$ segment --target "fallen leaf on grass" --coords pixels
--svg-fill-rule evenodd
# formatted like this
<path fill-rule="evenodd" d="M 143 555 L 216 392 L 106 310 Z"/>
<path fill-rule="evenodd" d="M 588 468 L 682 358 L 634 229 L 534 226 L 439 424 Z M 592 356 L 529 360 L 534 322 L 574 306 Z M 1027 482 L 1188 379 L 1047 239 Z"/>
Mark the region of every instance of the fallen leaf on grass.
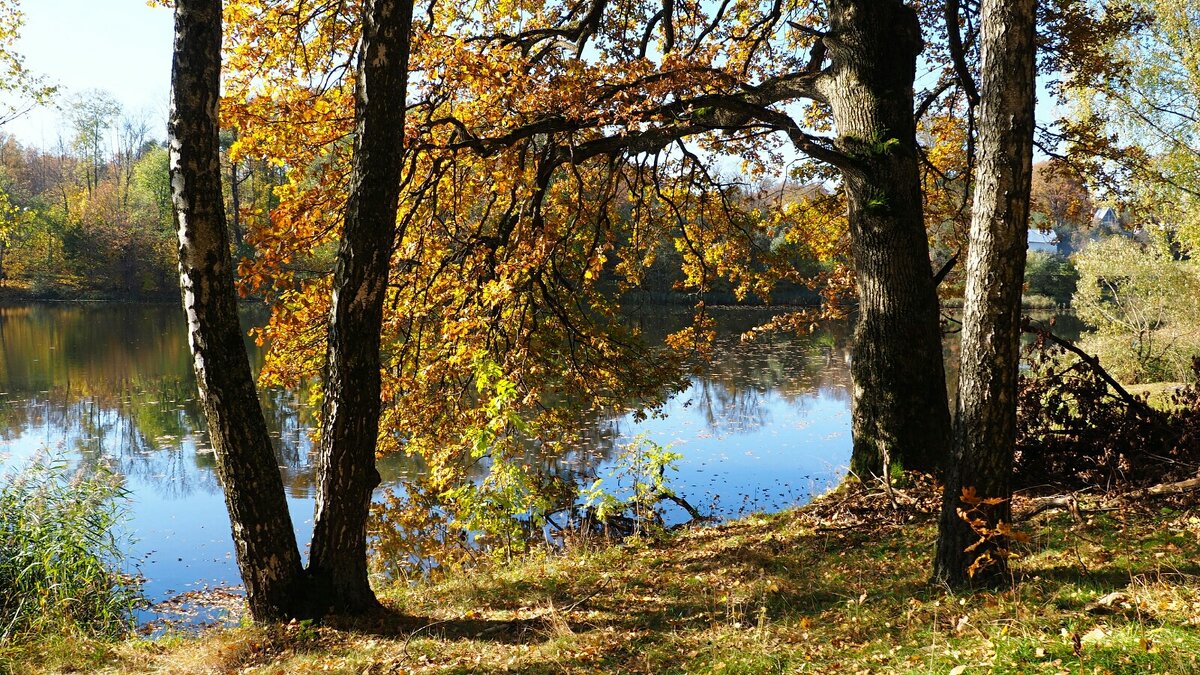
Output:
<path fill-rule="evenodd" d="M 1131 597 L 1122 592 L 1119 591 L 1108 594 L 1084 606 L 1085 611 L 1096 614 L 1109 614 L 1122 613 L 1132 608 Z"/>

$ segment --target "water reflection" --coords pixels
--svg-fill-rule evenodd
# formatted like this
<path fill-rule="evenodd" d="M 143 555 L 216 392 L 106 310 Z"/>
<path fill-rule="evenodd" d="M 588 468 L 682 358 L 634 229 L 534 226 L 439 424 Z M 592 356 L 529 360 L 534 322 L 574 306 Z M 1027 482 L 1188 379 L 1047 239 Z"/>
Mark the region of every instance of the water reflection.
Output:
<path fill-rule="evenodd" d="M 642 420 L 630 415 L 606 416 L 597 422 L 585 444 L 584 477 L 601 477 L 618 448 L 642 435 L 661 445 L 670 444 L 683 455 L 673 487 L 693 503 L 722 517 L 732 517 L 749 510 L 774 510 L 802 503 L 840 479 L 851 452 L 848 326 L 842 322 L 824 325 L 810 336 L 767 336 L 748 344 L 737 339 L 740 332 L 765 319 L 759 312 L 738 311 L 718 319 L 725 328 L 711 363 L 690 379 L 688 388 L 668 402 L 662 410 Z M 686 519 L 682 510 L 667 515 L 669 521 Z"/>
<path fill-rule="evenodd" d="M 235 579 L 228 522 L 195 390 L 181 313 L 175 306 L 34 304 L 0 308 L 0 459 L 15 466 L 48 447 L 86 468 L 105 461 L 124 477 L 132 498 L 131 526 L 139 542 L 132 555 L 148 579 L 146 590 L 151 599 Z M 641 421 L 626 413 L 597 413 L 574 452 L 548 461 L 546 471 L 587 480 L 603 474 L 620 446 L 642 433 L 661 445 L 673 444 L 684 456 L 672 485 L 693 503 L 729 517 L 746 508 L 774 509 L 802 501 L 838 478 L 850 452 L 848 340 L 845 324 L 831 324 L 804 338 L 770 338 L 743 345 L 734 336 L 767 318 L 759 312 L 734 312 L 717 317 L 724 330 L 711 364 L 661 410 Z M 308 430 L 312 419 L 304 392 L 271 390 L 261 396 L 300 541 L 310 539 L 313 483 Z M 386 484 L 423 470 L 419 461 L 396 456 L 380 463 Z M 677 327 L 686 316 L 660 313 L 636 319 L 652 339 Z M 254 367 L 261 364 L 261 353 L 248 341 Z"/>
<path fill-rule="evenodd" d="M 85 465 L 104 458 L 126 477 L 141 479 L 161 497 L 186 498 L 197 490 L 217 493 L 212 452 L 207 441 L 179 311 L 172 306 L 55 304 L 0 307 L 0 438 L 5 452 L 24 459 L 41 448 L 62 449 Z M 287 473 L 307 478 L 308 426 L 311 418 L 298 396 L 286 391 L 267 391 L 261 397 L 281 464 Z M 295 496 L 306 496 L 311 489 L 302 477 Z M 262 356 L 253 348 L 254 366 L 258 366 Z"/>

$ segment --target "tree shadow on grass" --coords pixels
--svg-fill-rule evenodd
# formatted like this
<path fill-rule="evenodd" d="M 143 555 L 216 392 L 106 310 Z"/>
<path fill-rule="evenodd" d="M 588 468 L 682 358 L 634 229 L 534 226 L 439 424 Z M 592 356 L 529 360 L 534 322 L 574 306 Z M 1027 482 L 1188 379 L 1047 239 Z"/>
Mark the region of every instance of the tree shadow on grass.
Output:
<path fill-rule="evenodd" d="M 525 619 L 503 620 L 472 618 L 437 619 L 427 616 L 416 616 L 386 607 L 367 615 L 355 617 L 333 616 L 326 619 L 323 625 L 345 633 L 393 641 L 397 647 L 380 672 L 408 672 L 412 667 L 428 663 L 434 663 L 439 672 L 452 673 L 480 672 L 480 665 L 464 662 L 452 656 L 425 662 L 430 646 L 422 640 L 433 640 L 440 644 L 434 650 L 459 642 L 484 642 L 494 645 L 493 649 L 507 649 L 504 653 L 520 660 L 513 666 L 515 672 L 534 673 L 590 672 L 601 670 L 625 670 L 624 666 L 640 658 L 643 650 L 659 645 L 660 635 L 652 631 L 636 633 L 609 630 L 615 625 L 612 621 L 581 622 L 568 620 L 562 611 L 547 610 L 547 614 Z M 521 651 L 527 648 L 546 644 L 565 635 L 584 636 L 588 634 L 598 635 L 603 638 L 594 648 L 581 654 Z M 641 619 L 634 617 L 629 620 L 635 623 Z"/>
<path fill-rule="evenodd" d="M 414 639 L 418 637 L 427 637 L 445 640 L 469 639 L 511 644 L 531 644 L 544 641 L 549 634 L 556 630 L 586 631 L 594 627 L 583 623 L 566 621 L 562 616 L 553 612 L 528 618 L 505 620 L 465 617 L 446 619 L 414 615 L 387 606 L 361 616 L 329 616 L 322 622 L 326 626 L 341 631 L 391 639 Z"/>
<path fill-rule="evenodd" d="M 1177 567 L 1147 566 L 1130 569 L 1122 569 L 1082 570 L 1076 566 L 1063 565 L 1026 572 L 1017 576 L 1016 584 L 1031 583 L 1038 579 L 1058 585 L 1072 583 L 1096 589 L 1099 595 L 1128 588 L 1132 584 L 1142 581 L 1163 582 L 1173 585 L 1194 585 L 1200 577 L 1200 564 L 1190 563 Z M 1081 607 L 1090 602 L 1093 598 L 1076 602 Z"/>

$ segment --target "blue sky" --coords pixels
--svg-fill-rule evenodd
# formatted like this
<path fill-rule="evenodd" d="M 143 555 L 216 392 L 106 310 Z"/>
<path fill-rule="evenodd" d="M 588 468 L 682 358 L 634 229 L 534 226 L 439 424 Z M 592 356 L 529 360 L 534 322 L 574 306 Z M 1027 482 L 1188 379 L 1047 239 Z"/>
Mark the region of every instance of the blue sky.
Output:
<path fill-rule="evenodd" d="M 26 19 L 18 49 L 30 70 L 42 74 L 61 87 L 63 101 L 73 93 L 94 89 L 108 90 L 130 112 L 147 114 L 157 138 L 165 135 L 173 29 L 172 11 L 165 8 L 147 6 L 146 0 L 20 0 Z M 25 144 L 51 146 L 57 142 L 61 113 L 56 110 L 38 110 L 10 123 L 0 130 L 16 136 Z"/>

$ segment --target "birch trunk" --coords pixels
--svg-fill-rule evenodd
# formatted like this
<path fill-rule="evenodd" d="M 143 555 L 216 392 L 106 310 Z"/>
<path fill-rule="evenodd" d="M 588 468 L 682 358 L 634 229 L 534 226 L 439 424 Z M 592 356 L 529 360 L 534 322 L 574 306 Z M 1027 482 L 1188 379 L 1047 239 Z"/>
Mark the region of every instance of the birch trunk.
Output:
<path fill-rule="evenodd" d="M 171 185 L 179 243 L 180 280 L 194 370 L 230 518 L 235 551 L 252 617 L 258 621 L 297 616 L 303 604 L 304 575 L 277 461 L 258 400 L 239 322 L 222 193 L 218 130 L 218 109 L 221 56 L 222 5 L 220 0 L 177 0 L 169 132 Z"/>

